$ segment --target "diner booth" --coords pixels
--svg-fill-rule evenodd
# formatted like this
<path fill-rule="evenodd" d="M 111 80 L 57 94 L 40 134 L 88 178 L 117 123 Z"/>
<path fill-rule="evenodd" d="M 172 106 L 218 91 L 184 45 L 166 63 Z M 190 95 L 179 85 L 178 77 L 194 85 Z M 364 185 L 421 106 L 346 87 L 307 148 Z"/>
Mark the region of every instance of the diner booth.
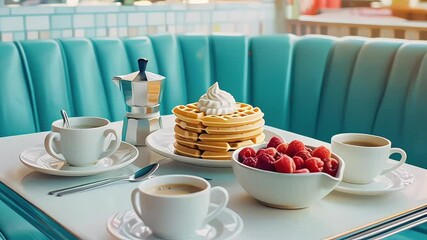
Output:
<path fill-rule="evenodd" d="M 425 147 L 427 143 L 427 58 L 427 43 L 420 40 L 360 36 L 292 33 L 293 29 L 280 29 L 275 22 L 280 17 L 280 1 L 202 3 L 197 5 L 165 1 L 147 5 L 149 1 L 97 6 L 0 6 L 0 210 L 0 239 L 154 239 L 160 235 L 135 205 L 134 195 L 144 184 L 167 175 L 177 174 L 197 176 L 214 189 L 220 188 L 227 192 L 228 202 L 224 210 L 193 233 L 204 239 L 373 239 L 426 239 L 425 212 L 427 193 L 424 184 L 427 179 Z M 114 151 L 89 166 L 71 165 L 46 152 L 49 135 L 58 134 L 52 151 L 64 155 L 71 144 L 57 145 L 68 137 L 63 132 L 61 110 L 65 110 L 71 123 L 80 118 L 96 117 L 109 120 L 108 126 L 118 133 L 113 139 L 120 143 Z M 257 149 L 267 145 L 275 137 L 289 146 L 294 140 L 302 141 L 311 154 L 321 145 L 340 167 L 331 175 L 309 171 L 301 174 L 268 171 L 246 166 L 238 153 L 245 147 Z M 218 152 L 200 147 L 216 134 L 208 133 L 209 127 L 223 129 L 223 125 L 210 125 L 199 120 L 195 140 L 188 142 L 194 132 L 190 131 L 194 112 L 203 112 L 192 108 L 213 93 L 226 91 L 240 107 L 234 118 L 248 119 L 247 115 L 258 116 L 261 132 L 247 138 L 239 137 L 253 131 L 242 130 L 240 125 L 230 125 L 235 129 L 220 140 L 227 144 L 228 156 L 214 160 L 204 156 L 202 152 Z M 335 152 L 330 139 L 341 133 L 356 133 L 378 136 L 390 143 L 387 157 L 391 147 L 403 149 L 405 153 L 395 154 L 384 160 L 389 165 L 395 165 L 402 158 L 402 166 L 362 184 L 345 179 L 354 166 L 342 153 Z M 140 181 L 122 181 L 92 190 L 56 194 L 55 190 L 108 178 L 126 177 L 156 161 L 160 164 L 151 177 Z M 138 125 L 135 130 L 129 122 L 147 117 L 160 121 L 158 130 Z M 377 160 L 367 159 L 362 175 L 374 168 Z M 139 92 L 140 84 L 155 80 L 161 81 Z M 289 198 L 308 204 L 281 203 Z M 184 156 L 176 144 L 186 142 Z M 136 100 L 138 95 L 148 98 L 142 105 Z M 312 187 L 310 199 L 301 192 Z M 192 109 L 183 116 L 176 108 Z M 95 133 L 88 136 L 88 146 L 96 137 Z M 312 176 L 327 176 L 328 181 L 321 177 L 311 180 Z M 273 201 L 271 195 L 280 198 L 279 203 Z M 187 220 L 196 213 L 188 211 Z M 335 10 L 340 9 L 340 4 L 332 4 Z M 161 103 L 150 106 L 149 101 Z M 218 205 L 210 203 L 210 210 Z M 250 169 L 242 173 L 239 168 Z"/>

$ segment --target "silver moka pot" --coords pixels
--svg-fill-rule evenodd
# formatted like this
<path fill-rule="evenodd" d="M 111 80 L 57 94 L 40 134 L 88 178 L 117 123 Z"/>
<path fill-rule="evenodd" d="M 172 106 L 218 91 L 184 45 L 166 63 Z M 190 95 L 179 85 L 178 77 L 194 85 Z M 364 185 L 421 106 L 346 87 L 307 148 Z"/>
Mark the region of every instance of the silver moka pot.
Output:
<path fill-rule="evenodd" d="M 124 118 L 122 133 L 122 140 L 127 142 L 136 146 L 145 146 L 145 138 L 152 132 L 161 128 L 162 124 L 160 114 L 160 104 L 162 97 L 162 88 L 165 77 L 151 72 L 145 71 L 148 61 L 147 59 L 138 59 L 139 71 L 125 75 L 113 77 L 113 80 L 118 86 L 122 93 L 126 104 L 126 108 L 127 112 Z"/>

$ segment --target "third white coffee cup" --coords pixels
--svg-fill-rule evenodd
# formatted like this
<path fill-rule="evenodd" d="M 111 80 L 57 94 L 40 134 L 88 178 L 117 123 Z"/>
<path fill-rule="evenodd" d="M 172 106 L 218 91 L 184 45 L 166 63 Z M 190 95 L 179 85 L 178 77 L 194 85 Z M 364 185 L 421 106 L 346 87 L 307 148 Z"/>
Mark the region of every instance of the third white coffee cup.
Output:
<path fill-rule="evenodd" d="M 343 181 L 351 183 L 362 184 L 367 184 L 373 181 L 375 177 L 385 174 L 394 170 L 401 166 L 406 160 L 407 156 L 404 150 L 397 148 L 391 148 L 391 142 L 387 139 L 383 137 L 373 135 L 357 133 L 344 133 L 333 136 L 331 140 L 331 150 L 342 158 L 346 166 L 343 177 Z M 390 166 L 389 157 L 395 153 L 401 154 L 401 158 L 398 162 L 393 160 L 393 165 Z"/>
<path fill-rule="evenodd" d="M 156 177 L 143 181 L 132 193 L 131 200 L 136 214 L 141 218 L 145 225 L 149 227 L 155 236 L 166 239 L 187 239 L 196 236 L 196 230 L 208 223 L 224 210 L 229 198 L 228 193 L 223 187 L 211 187 L 209 183 L 204 179 L 199 177 L 188 175 L 165 175 Z M 211 195 L 215 195 L 217 203 L 213 204 L 216 207 L 210 212 L 208 212 L 211 201 Z"/>

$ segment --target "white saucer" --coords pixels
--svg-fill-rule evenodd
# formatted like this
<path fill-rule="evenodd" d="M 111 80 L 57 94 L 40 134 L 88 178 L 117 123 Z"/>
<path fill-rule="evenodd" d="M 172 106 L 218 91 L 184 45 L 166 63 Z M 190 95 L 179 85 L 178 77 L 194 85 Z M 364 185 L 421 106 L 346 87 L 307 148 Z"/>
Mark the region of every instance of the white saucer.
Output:
<path fill-rule="evenodd" d="M 122 141 L 118 150 L 108 157 L 98 160 L 94 165 L 86 167 L 74 167 L 67 164 L 63 161 L 54 158 L 47 153 L 43 144 L 39 144 L 31 147 L 23 151 L 20 156 L 21 162 L 25 165 L 37 171 L 48 174 L 62 176 L 85 176 L 94 175 L 121 168 L 133 162 L 138 157 L 139 153 L 138 149 L 132 145 Z"/>
<path fill-rule="evenodd" d="M 414 181 L 414 176 L 408 171 L 401 167 L 393 171 L 377 177 L 369 184 L 353 184 L 345 182 L 339 183 L 335 190 L 341 192 L 360 195 L 376 195 L 383 194 L 400 190 L 404 189 L 412 185 Z"/>
<path fill-rule="evenodd" d="M 109 218 L 107 224 L 107 228 L 110 233 L 118 239 L 135 240 L 155 240 L 160 239 L 152 235 L 151 231 L 134 212 L 134 210 L 128 210 L 117 213 Z M 226 208 L 206 226 L 196 231 L 196 235 L 195 239 L 212 240 L 218 240 L 231 239 L 238 235 L 243 230 L 243 222 L 240 216 L 230 209 Z"/>
<path fill-rule="evenodd" d="M 154 132 L 147 136 L 146 140 L 146 144 L 150 149 L 159 154 L 164 156 L 178 161 L 200 166 L 213 167 L 232 167 L 232 160 L 213 160 L 197 158 L 184 156 L 175 154 L 175 150 L 173 145 L 174 139 L 174 132 L 173 128 L 165 128 Z M 274 136 L 280 136 L 272 132 L 264 129 L 265 139 L 269 139 Z"/>

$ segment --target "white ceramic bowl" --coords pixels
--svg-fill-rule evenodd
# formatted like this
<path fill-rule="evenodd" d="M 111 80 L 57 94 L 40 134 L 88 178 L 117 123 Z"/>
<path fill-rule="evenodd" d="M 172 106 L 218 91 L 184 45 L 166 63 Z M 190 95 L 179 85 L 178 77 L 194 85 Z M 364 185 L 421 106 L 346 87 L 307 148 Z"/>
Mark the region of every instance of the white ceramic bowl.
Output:
<path fill-rule="evenodd" d="M 337 155 L 332 153 L 332 157 L 339 161 L 339 168 L 335 178 L 328 174 L 321 172 L 317 173 L 295 174 L 287 174 L 263 170 L 247 166 L 238 161 L 238 155 L 242 147 L 233 153 L 232 160 L 232 165 L 234 174 L 237 180 L 247 193 L 265 205 L 276 208 L 289 209 L 297 209 L 307 207 L 323 198 L 332 191 L 341 181 L 343 176 L 345 165 L 342 159 Z M 265 148 L 267 144 L 258 144 L 260 145 L 249 146 L 256 150 L 261 148 Z M 315 147 L 307 146 L 313 149 Z"/>

